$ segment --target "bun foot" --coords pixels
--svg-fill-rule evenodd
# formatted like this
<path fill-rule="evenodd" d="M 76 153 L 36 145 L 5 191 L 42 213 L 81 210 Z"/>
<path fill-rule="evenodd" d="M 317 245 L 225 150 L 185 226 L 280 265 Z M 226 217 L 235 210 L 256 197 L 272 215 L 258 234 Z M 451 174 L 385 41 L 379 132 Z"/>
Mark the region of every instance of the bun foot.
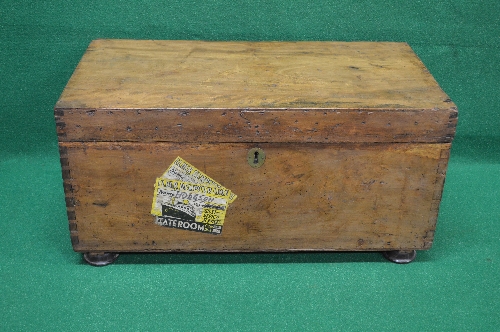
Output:
<path fill-rule="evenodd" d="M 118 258 L 119 254 L 117 253 L 109 253 L 105 252 L 105 253 L 88 252 L 83 254 L 83 257 L 85 261 L 89 264 L 93 266 L 104 266 L 108 265 L 112 263 Z"/>
<path fill-rule="evenodd" d="M 392 251 L 387 251 L 383 252 L 384 257 L 390 261 L 399 264 L 406 264 L 412 262 L 416 257 L 416 251 L 414 250 L 394 250 Z"/>

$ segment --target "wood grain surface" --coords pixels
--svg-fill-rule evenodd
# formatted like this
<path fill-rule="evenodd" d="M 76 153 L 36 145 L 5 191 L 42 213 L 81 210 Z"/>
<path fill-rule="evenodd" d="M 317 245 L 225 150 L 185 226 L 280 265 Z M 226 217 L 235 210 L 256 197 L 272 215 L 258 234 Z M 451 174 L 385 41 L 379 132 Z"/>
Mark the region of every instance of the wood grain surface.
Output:
<path fill-rule="evenodd" d="M 183 109 L 208 108 L 238 109 L 243 108 L 321 108 L 423 109 L 433 110 L 448 109 L 454 106 L 418 58 L 406 43 L 384 42 L 218 42 L 184 41 L 95 40 L 91 43 L 55 107 L 69 109 L 77 108 L 90 109 L 122 109 L 179 108 Z"/>
<path fill-rule="evenodd" d="M 446 144 L 324 144 L 244 143 L 236 144 L 156 143 L 98 143 L 61 143 L 70 223 L 74 248 L 78 251 L 276 251 L 303 250 L 347 250 L 428 249 L 432 243 L 450 145 Z M 181 156 L 239 196 L 230 206 L 221 236 L 162 227 L 154 224 L 154 217 L 150 215 L 155 179 L 160 176 L 177 156 Z M 262 168 L 251 168 L 247 162 L 247 151 L 256 145 L 266 152 L 266 160 Z"/>

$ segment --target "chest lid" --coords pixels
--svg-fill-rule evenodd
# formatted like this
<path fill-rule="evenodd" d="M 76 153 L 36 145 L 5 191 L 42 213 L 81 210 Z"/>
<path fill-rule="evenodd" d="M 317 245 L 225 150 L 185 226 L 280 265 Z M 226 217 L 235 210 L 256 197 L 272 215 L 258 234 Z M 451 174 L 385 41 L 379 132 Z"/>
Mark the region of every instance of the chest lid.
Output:
<path fill-rule="evenodd" d="M 60 141 L 112 141 L 233 142 L 450 142 L 454 135 L 457 116 L 456 107 L 441 89 L 422 63 L 406 43 L 382 42 L 229 42 L 118 40 L 96 40 L 91 43 L 55 106 L 55 114 Z"/>

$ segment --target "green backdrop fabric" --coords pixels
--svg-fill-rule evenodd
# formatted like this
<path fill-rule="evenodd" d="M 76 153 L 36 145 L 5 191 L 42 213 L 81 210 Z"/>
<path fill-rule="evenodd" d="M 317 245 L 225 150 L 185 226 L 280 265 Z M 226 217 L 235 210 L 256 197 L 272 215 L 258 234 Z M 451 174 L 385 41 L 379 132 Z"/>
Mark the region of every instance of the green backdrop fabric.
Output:
<path fill-rule="evenodd" d="M 1 0 L 0 5 L 0 331 L 143 331 L 166 330 L 195 331 L 312 331 L 329 330 L 352 331 L 500 331 L 500 68 L 500 4 L 499 0 L 341 1 L 232 0 L 177 1 L 11 1 Z M 271 40 L 404 41 L 409 43 L 459 109 L 459 122 L 450 160 L 433 249 L 418 254 L 416 261 L 407 265 L 390 264 L 378 253 L 214 254 L 124 254 L 112 265 L 98 269 L 85 264 L 70 244 L 53 114 L 54 105 L 90 41 L 99 38 L 237 40 Z"/>

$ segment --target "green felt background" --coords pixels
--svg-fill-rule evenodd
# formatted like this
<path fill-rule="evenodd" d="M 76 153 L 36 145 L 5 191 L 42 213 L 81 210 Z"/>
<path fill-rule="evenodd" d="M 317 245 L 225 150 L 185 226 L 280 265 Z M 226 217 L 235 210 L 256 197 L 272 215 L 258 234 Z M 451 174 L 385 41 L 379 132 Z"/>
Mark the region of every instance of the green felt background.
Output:
<path fill-rule="evenodd" d="M 0 7 L 0 331 L 65 331 L 232 330 L 451 331 L 500 331 L 500 110 L 500 4 L 499 0 L 479 1 L 452 0 L 434 1 L 292 1 L 282 0 L 226 1 L 218 0 L 192 1 L 2 1 Z M 452 151 L 434 245 L 430 251 L 420 253 L 413 264 L 399 265 L 386 262 L 379 253 L 219 254 L 123 254 L 115 264 L 102 268 L 94 268 L 83 263 L 80 255 L 72 251 L 67 223 L 52 108 L 90 41 L 97 38 L 239 40 L 340 40 L 407 41 L 459 108 L 459 124 Z"/>

